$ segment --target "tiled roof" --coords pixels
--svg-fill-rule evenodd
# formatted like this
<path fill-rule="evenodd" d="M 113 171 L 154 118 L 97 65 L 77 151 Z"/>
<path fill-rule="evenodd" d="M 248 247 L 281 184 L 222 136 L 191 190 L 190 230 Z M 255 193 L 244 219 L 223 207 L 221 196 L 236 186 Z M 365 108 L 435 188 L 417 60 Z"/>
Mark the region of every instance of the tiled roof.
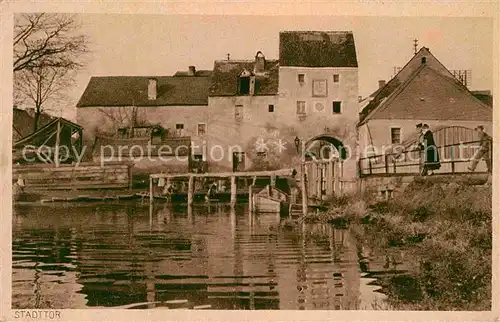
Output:
<path fill-rule="evenodd" d="M 255 60 L 216 60 L 214 66 L 214 70 L 212 80 L 212 84 L 210 88 L 209 96 L 229 96 L 238 95 L 238 76 L 244 69 L 252 73 L 254 70 Z M 278 92 L 279 67 L 278 60 L 266 60 L 264 72 L 255 74 L 255 88 L 254 95 L 276 95 Z"/>
<path fill-rule="evenodd" d="M 211 83 L 210 77 L 189 77 L 167 76 L 156 77 L 134 76 L 114 76 L 110 77 L 92 77 L 86 89 L 76 107 L 101 106 L 155 106 L 178 105 L 208 105 L 208 90 Z M 157 100 L 148 100 L 148 85 L 150 77 L 157 79 Z"/>
<path fill-rule="evenodd" d="M 384 100 L 380 102 L 376 109 L 372 110 L 368 116 L 364 121 L 368 119 L 408 119 L 431 120 L 473 120 L 492 121 L 492 109 L 484 104 L 473 96 L 465 87 L 455 80 L 445 76 L 426 64 L 422 64 L 405 82 L 400 85 Z"/>
<path fill-rule="evenodd" d="M 360 114 L 360 124 L 362 124 L 372 117 L 381 105 L 386 105 L 391 98 L 398 93 L 401 88 L 404 87 L 407 82 L 415 76 L 417 71 L 421 70 L 423 65 L 430 68 L 441 77 L 438 82 L 444 82 L 445 80 L 449 83 L 455 85 L 455 88 L 459 89 L 463 92 L 469 94 L 465 96 L 472 96 L 465 86 L 454 77 L 449 70 L 445 68 L 442 64 L 426 47 L 422 47 L 418 53 L 414 55 L 406 65 L 399 71 L 397 75 L 390 80 L 386 85 L 372 94 L 373 98 Z M 425 65 L 422 64 L 422 60 L 425 56 Z M 410 118 L 409 114 L 408 116 L 404 118 Z"/>
<path fill-rule="evenodd" d="M 317 67 L 358 67 L 354 38 L 353 33 L 349 31 L 287 31 L 285 32 L 280 32 L 279 57 L 280 66 Z"/>

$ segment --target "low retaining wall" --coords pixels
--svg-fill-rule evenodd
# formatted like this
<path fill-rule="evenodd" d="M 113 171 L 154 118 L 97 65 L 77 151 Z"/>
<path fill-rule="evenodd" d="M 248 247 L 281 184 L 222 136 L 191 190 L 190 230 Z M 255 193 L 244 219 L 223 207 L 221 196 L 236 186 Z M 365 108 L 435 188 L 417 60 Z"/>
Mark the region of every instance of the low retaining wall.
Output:
<path fill-rule="evenodd" d="M 52 164 L 18 165 L 13 165 L 13 170 L 12 174 L 13 183 L 17 182 L 20 177 L 23 182 L 25 190 L 31 191 L 35 190 L 72 190 L 95 189 L 102 189 L 125 188 L 131 187 L 132 179 L 131 172 L 132 164 L 123 162 L 110 162 L 103 166 L 99 163 L 80 163 L 78 166 L 67 164 L 56 166 Z"/>

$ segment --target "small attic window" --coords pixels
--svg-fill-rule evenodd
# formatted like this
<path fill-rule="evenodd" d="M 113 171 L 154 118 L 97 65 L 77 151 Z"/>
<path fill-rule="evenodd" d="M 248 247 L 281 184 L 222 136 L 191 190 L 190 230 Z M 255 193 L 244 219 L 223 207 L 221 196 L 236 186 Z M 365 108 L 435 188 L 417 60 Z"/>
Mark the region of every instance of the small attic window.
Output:
<path fill-rule="evenodd" d="M 421 64 L 426 64 L 427 60 L 427 59 L 425 56 L 421 58 Z"/>
<path fill-rule="evenodd" d="M 238 93 L 241 95 L 245 95 L 250 93 L 250 78 L 251 74 L 249 71 L 245 70 L 244 70 L 240 73 L 238 81 Z"/>

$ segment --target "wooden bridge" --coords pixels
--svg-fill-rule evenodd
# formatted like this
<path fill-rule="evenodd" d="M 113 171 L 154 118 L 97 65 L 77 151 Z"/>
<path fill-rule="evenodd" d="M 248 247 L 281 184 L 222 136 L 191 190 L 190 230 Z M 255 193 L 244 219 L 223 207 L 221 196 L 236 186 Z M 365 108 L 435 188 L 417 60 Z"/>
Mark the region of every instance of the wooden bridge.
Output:
<path fill-rule="evenodd" d="M 419 175 L 422 171 L 425 155 L 423 150 L 418 148 L 412 148 L 399 152 L 392 152 L 360 158 L 358 162 L 359 175 L 361 178 L 371 176 L 400 176 Z M 472 161 L 480 146 L 480 141 L 469 141 L 450 144 L 445 144 L 437 147 L 441 165 L 440 169 L 434 171 L 435 174 L 444 174 L 451 175 L 469 174 L 472 172 L 468 169 Z M 483 160 L 479 160 L 475 173 L 488 173 L 487 166 Z M 490 148 L 488 154 L 489 160 L 492 160 L 492 145 L 490 141 Z"/>

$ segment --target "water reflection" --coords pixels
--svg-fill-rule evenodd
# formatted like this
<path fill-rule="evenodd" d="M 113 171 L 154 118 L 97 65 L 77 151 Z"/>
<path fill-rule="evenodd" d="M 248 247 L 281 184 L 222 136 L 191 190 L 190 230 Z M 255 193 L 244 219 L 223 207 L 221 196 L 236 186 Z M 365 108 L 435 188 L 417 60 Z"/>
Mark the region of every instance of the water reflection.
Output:
<path fill-rule="evenodd" d="M 356 244 L 347 230 L 336 230 L 331 225 L 301 224 L 294 227 L 281 224 L 279 216 L 272 214 L 249 214 L 244 206 L 230 207 L 222 204 L 196 205 L 191 207 L 157 203 L 150 213 L 149 203 L 138 203 L 74 206 L 17 206 L 13 218 L 13 308 L 47 308 L 122 307 L 147 308 L 158 307 L 181 308 L 246 309 L 358 309 L 364 297 L 360 286 L 364 285 L 359 268 Z"/>

